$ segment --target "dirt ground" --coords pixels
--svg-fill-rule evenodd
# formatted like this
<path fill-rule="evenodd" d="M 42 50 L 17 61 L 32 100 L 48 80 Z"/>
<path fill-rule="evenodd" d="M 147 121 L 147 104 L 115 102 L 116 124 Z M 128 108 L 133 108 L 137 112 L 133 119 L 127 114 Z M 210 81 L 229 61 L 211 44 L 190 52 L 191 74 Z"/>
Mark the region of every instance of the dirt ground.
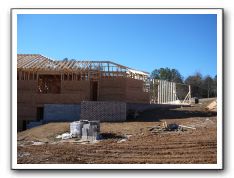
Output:
<path fill-rule="evenodd" d="M 215 111 L 209 111 L 204 108 L 212 101 L 204 101 L 200 104 L 193 105 L 190 107 L 185 107 L 174 109 L 159 109 L 143 112 L 135 119 L 129 119 L 125 122 L 115 123 L 101 123 L 101 134 L 103 139 L 94 143 L 79 143 L 74 139 L 65 140 L 57 139 L 56 136 L 69 131 L 69 123 L 52 123 L 41 126 L 22 132 L 18 133 L 18 163 L 27 164 L 75 164 L 82 164 L 89 163 L 104 164 L 108 163 L 115 164 L 129 164 L 133 163 L 146 164 L 188 164 L 192 163 L 203 164 L 210 163 L 215 165 L 217 160 L 216 123 L 217 115 Z M 165 120 L 167 124 L 174 123 L 189 126 L 197 129 L 189 129 L 182 131 L 176 131 L 156 133 L 151 132 L 149 128 L 156 126 L 161 126 Z"/>

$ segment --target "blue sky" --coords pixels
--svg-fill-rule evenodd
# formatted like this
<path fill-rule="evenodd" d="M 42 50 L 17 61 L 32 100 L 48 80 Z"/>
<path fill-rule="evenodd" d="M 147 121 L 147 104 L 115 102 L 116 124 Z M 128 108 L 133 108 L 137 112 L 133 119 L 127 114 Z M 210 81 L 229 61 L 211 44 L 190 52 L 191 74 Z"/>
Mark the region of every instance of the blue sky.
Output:
<path fill-rule="evenodd" d="M 151 72 L 156 68 L 166 67 L 178 69 L 185 78 L 189 75 L 193 75 L 196 72 L 200 72 L 203 76 L 208 75 L 215 76 L 217 64 L 217 42 L 216 15 L 209 15 L 205 14 L 197 15 L 152 15 L 146 14 L 126 15 L 122 14 L 110 15 L 89 15 L 46 15 L 24 14 L 26 15 L 18 15 L 18 29 L 17 49 L 18 54 L 41 54 L 51 58 L 60 60 L 65 58 L 81 60 L 108 60 L 141 70 Z"/>

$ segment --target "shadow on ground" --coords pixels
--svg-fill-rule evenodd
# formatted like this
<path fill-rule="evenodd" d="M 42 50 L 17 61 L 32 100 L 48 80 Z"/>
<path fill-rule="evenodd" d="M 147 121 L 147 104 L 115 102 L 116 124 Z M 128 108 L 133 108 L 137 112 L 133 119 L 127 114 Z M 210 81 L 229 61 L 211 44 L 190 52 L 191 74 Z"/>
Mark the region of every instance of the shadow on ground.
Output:
<path fill-rule="evenodd" d="M 136 122 L 134 121 L 141 122 L 155 122 L 165 119 L 182 119 L 196 117 L 208 117 L 217 116 L 217 112 L 207 111 L 191 110 L 187 110 L 169 109 L 159 109 L 155 110 L 148 110 L 137 114 L 139 115 L 136 118 L 130 117 L 127 118 L 127 121 L 132 122 Z"/>
<path fill-rule="evenodd" d="M 100 134 L 102 139 L 121 139 L 126 138 L 124 136 L 113 133 L 102 133 Z"/>

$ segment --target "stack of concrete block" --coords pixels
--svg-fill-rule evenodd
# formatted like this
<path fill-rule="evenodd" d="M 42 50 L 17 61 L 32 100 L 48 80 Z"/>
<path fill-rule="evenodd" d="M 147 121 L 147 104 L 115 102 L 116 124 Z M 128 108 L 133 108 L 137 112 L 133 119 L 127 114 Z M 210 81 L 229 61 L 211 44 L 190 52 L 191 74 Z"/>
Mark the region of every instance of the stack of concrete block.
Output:
<path fill-rule="evenodd" d="M 84 101 L 82 102 L 81 103 L 81 119 L 84 120 L 91 120 L 108 121 L 106 122 L 110 121 L 114 122 L 119 121 L 125 121 L 126 119 L 126 103 L 122 102 L 110 101 Z"/>
<path fill-rule="evenodd" d="M 91 121 L 88 123 L 83 125 L 82 132 L 82 140 L 94 141 L 99 139 L 100 129 L 100 122 L 98 121 Z"/>
<path fill-rule="evenodd" d="M 73 138 L 74 137 L 81 137 L 82 135 L 82 131 L 83 125 L 88 123 L 88 121 L 85 121 L 81 120 L 83 121 L 78 121 L 70 123 L 70 132 Z"/>
<path fill-rule="evenodd" d="M 100 133 L 100 122 L 98 121 L 92 121 L 83 120 L 79 121 L 70 123 L 70 133 L 72 137 L 76 137 L 80 138 L 84 141 L 94 141 L 99 139 Z"/>

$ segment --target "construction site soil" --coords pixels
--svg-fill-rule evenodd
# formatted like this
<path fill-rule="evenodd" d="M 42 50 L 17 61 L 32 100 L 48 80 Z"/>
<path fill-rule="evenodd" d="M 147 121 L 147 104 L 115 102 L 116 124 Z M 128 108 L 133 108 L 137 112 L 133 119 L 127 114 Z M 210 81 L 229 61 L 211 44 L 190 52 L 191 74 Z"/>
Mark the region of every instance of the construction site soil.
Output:
<path fill-rule="evenodd" d="M 109 164 L 197 164 L 216 164 L 217 160 L 217 133 L 216 111 L 210 111 L 205 108 L 212 100 L 208 100 L 199 104 L 195 104 L 190 107 L 183 107 L 175 109 L 158 109 L 147 111 L 140 113 L 137 118 L 129 119 L 125 122 L 111 123 L 101 123 L 101 133 L 102 139 L 94 143 L 80 142 L 76 139 L 61 140 L 60 138 L 55 137 L 65 132 L 69 132 L 69 123 L 51 123 L 34 128 L 18 133 L 17 138 L 18 139 L 17 158 L 18 164 Z M 150 128 L 164 125 L 166 120 L 166 124 L 174 123 L 187 126 L 195 129 L 186 129 L 178 131 L 152 132 Z"/>

